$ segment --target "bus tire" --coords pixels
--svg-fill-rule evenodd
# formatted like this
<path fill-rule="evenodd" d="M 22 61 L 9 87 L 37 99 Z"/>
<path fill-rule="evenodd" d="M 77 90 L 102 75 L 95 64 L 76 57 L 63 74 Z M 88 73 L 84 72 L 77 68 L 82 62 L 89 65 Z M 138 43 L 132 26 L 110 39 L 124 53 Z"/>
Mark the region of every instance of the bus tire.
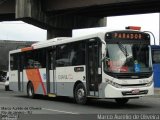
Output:
<path fill-rule="evenodd" d="M 116 98 L 115 100 L 117 104 L 122 105 L 126 104 L 129 100 L 128 98 Z"/>
<path fill-rule="evenodd" d="M 27 94 L 29 98 L 34 98 L 35 94 L 34 92 L 34 88 L 32 82 L 29 82 L 27 88 Z"/>
<path fill-rule="evenodd" d="M 76 102 L 76 103 L 81 104 L 86 104 L 87 101 L 86 92 L 84 85 L 82 83 L 78 83 L 80 84 L 76 85 L 74 92 L 74 98 Z"/>

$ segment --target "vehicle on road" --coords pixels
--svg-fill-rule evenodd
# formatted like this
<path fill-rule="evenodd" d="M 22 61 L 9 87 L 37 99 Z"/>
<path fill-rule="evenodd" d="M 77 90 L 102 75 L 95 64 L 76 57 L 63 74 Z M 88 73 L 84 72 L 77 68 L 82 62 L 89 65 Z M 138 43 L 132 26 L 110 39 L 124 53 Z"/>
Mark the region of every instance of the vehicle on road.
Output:
<path fill-rule="evenodd" d="M 7 72 L 5 71 L 0 71 L 0 82 L 5 82 L 6 78 L 6 76 Z"/>
<path fill-rule="evenodd" d="M 153 83 L 152 62 L 150 42 L 150 36 L 149 34 L 139 30 L 108 30 L 104 32 L 100 32 L 89 35 L 79 37 L 67 38 L 55 38 L 50 40 L 37 43 L 33 44 L 29 47 L 24 48 L 10 51 L 9 56 L 10 56 L 9 61 L 9 86 L 10 90 L 26 92 L 28 95 L 28 97 L 34 98 L 36 94 L 46 95 L 50 97 L 63 96 L 73 97 L 77 103 L 81 104 L 85 104 L 89 98 L 94 98 L 103 99 L 110 98 L 115 99 L 117 103 L 122 104 L 127 103 L 129 99 L 152 95 L 154 94 Z"/>
<path fill-rule="evenodd" d="M 7 77 L 5 83 L 4 82 L 5 87 L 5 91 L 9 91 L 9 77 Z"/>
<path fill-rule="evenodd" d="M 8 62 L 9 64 L 9 55 L 8 57 L 9 51 L 10 51 L 12 50 L 21 48 L 29 46 L 32 44 L 38 42 L 36 41 L 23 41 L 7 40 L 0 40 L 0 82 L 6 82 L 7 74 L 8 70 L 9 72 L 8 67 L 9 69 L 8 65 L 9 66 Z"/>

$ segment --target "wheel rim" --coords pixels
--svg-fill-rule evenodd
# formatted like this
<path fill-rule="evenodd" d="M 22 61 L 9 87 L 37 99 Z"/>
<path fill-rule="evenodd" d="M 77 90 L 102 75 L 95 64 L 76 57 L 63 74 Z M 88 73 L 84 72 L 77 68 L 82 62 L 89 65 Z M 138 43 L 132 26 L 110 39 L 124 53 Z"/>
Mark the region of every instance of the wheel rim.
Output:
<path fill-rule="evenodd" d="M 77 96 L 78 100 L 82 100 L 84 97 L 85 96 L 84 89 L 80 88 L 82 89 L 78 89 L 77 94 Z"/>

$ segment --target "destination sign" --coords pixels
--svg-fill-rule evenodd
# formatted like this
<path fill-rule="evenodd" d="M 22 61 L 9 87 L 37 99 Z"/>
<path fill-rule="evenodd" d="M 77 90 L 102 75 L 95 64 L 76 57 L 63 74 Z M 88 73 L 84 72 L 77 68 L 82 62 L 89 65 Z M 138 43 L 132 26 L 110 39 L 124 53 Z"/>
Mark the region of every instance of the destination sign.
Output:
<path fill-rule="evenodd" d="M 105 36 L 105 41 L 108 43 L 115 43 L 119 42 L 132 43 L 134 42 L 139 43 L 137 42 L 141 43 L 142 43 L 142 42 L 146 44 L 150 44 L 150 35 L 147 33 L 136 31 L 113 31 L 111 32 L 107 32 Z"/>
<path fill-rule="evenodd" d="M 118 39 L 133 39 L 138 40 L 139 39 L 143 39 L 143 35 L 140 33 L 120 33 L 116 32 L 114 33 L 113 34 L 113 38 Z"/>

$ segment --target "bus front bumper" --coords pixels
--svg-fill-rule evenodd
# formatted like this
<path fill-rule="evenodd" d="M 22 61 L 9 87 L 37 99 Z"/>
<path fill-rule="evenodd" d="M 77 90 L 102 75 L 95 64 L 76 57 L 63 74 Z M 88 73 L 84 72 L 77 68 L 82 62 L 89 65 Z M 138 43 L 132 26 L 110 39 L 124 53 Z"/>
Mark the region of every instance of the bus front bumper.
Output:
<path fill-rule="evenodd" d="M 143 86 L 135 87 L 127 87 L 117 88 L 109 84 L 107 84 L 100 87 L 102 87 L 99 92 L 99 97 L 102 98 L 134 98 L 138 97 L 147 96 L 154 95 L 154 86 L 152 82 L 151 86 L 143 87 L 145 86 L 141 87 Z"/>

